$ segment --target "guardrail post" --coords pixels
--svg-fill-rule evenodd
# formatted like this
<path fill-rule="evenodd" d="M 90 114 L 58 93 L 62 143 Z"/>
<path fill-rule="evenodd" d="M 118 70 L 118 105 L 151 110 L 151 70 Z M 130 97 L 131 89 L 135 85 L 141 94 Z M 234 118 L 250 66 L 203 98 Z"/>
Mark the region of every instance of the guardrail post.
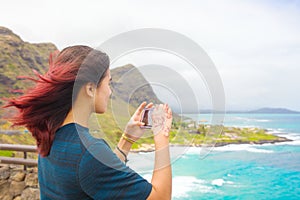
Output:
<path fill-rule="evenodd" d="M 24 153 L 24 159 L 28 158 L 27 157 L 27 152 L 26 151 L 22 152 Z M 26 171 L 27 170 L 27 166 L 25 164 L 24 166 L 24 170 Z"/>

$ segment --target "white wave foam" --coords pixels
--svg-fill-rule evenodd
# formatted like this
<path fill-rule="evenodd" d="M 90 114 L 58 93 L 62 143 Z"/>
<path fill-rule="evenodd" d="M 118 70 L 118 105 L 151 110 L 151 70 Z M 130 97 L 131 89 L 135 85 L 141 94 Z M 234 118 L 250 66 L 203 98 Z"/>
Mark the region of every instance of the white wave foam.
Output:
<path fill-rule="evenodd" d="M 246 150 L 250 152 L 261 153 L 273 153 L 275 152 L 271 150 L 261 149 L 254 148 L 250 148 Z"/>
<path fill-rule="evenodd" d="M 273 144 L 274 145 L 296 145 L 296 146 L 300 145 L 300 134 L 298 133 L 288 133 L 284 134 L 276 134 L 277 136 L 284 137 L 293 141 L 282 142 Z"/>
<path fill-rule="evenodd" d="M 199 155 L 201 157 L 205 156 L 211 152 L 216 147 L 212 146 L 210 147 L 192 147 L 185 152 L 186 155 Z"/>
<path fill-rule="evenodd" d="M 272 144 L 275 145 L 279 146 L 282 145 L 289 145 L 296 146 L 300 146 L 300 140 L 292 140 L 294 141 L 283 142 Z M 290 139 L 292 138 L 287 138 Z"/>
<path fill-rule="evenodd" d="M 236 120 L 237 120 L 249 122 L 268 122 L 272 120 L 268 119 L 259 119 L 253 118 L 239 117 L 233 117 L 234 122 Z M 226 119 L 225 120 L 226 122 Z M 230 122 L 230 119 L 229 120 Z"/>
<path fill-rule="evenodd" d="M 290 133 L 286 134 L 277 134 L 278 136 L 285 137 L 294 141 L 300 141 L 300 134 L 298 133 Z"/>
<path fill-rule="evenodd" d="M 253 148 L 257 145 L 245 144 L 230 144 L 232 145 L 221 146 L 223 147 L 218 147 L 214 148 L 214 151 L 245 151 L 259 153 L 273 153 L 273 151 L 264 149 Z"/>
<path fill-rule="evenodd" d="M 186 152 L 186 154 L 199 154 L 201 150 L 201 147 L 192 147 L 188 148 L 188 150 Z"/>
<path fill-rule="evenodd" d="M 270 122 L 272 120 L 264 119 L 256 119 L 253 121 L 260 122 Z"/>
<path fill-rule="evenodd" d="M 200 193 L 219 193 L 220 191 L 211 186 L 205 185 L 206 183 L 206 181 L 202 180 L 192 176 L 175 176 L 173 179 L 173 187 L 172 192 L 173 190 L 172 196 L 178 198 L 184 198 L 188 197 L 188 193 L 194 191 L 196 191 Z"/>
<path fill-rule="evenodd" d="M 261 146 L 263 145 L 247 144 L 231 144 L 227 145 L 218 147 L 191 147 L 186 150 L 185 155 L 194 155 L 196 154 L 201 155 L 205 155 L 209 153 L 211 151 L 245 151 L 257 153 L 275 153 L 273 152 L 275 151 L 263 149 L 257 148 L 254 147 Z M 293 143 L 297 145 L 300 141 L 299 140 L 298 143 Z M 280 144 L 285 143 L 283 142 L 281 143 L 277 143 Z M 287 143 L 291 144 L 289 143 L 294 144 L 290 142 Z M 297 141 L 292 141 L 295 142 Z M 270 144 L 273 145 L 275 144 Z"/>
<path fill-rule="evenodd" d="M 174 176 L 172 180 L 172 197 L 181 198 L 188 197 L 188 193 L 194 191 L 201 193 L 218 193 L 221 191 L 215 190 L 217 189 L 211 186 L 205 181 L 197 178 L 193 176 Z M 151 182 L 152 177 L 152 173 L 148 173 L 141 176 L 149 182 Z"/>
<path fill-rule="evenodd" d="M 211 181 L 211 185 L 220 187 L 224 185 L 224 184 L 228 184 L 229 185 L 234 186 L 234 182 L 230 181 L 225 181 L 225 180 L 221 178 L 219 179 L 215 179 Z"/>
<path fill-rule="evenodd" d="M 216 186 L 220 186 L 219 187 L 223 185 L 225 182 L 223 179 L 216 179 L 212 181 L 211 184 Z"/>
<path fill-rule="evenodd" d="M 266 128 L 266 129 L 269 133 L 274 134 L 286 133 L 288 131 L 284 131 L 286 130 L 280 128 L 276 129 L 272 128 Z"/>
<path fill-rule="evenodd" d="M 300 141 L 299 140 L 297 141 L 286 142 L 287 145 L 291 145 L 300 146 Z"/>

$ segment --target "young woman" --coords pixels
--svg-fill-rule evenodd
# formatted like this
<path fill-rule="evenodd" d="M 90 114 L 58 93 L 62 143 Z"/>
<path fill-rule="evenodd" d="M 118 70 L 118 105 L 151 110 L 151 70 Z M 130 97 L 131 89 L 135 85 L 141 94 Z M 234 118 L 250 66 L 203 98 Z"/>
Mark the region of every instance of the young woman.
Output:
<path fill-rule="evenodd" d="M 48 72 L 44 75 L 38 75 L 35 87 L 22 96 L 9 101 L 7 107 L 16 107 L 19 111 L 12 119 L 14 125 L 23 125 L 30 131 L 37 142 L 39 156 L 38 163 L 38 173 L 41 199 L 153 199 L 170 199 L 172 186 L 168 136 L 171 125 L 172 117 L 171 109 L 165 104 L 155 106 L 156 115 L 153 114 L 155 150 L 155 164 L 151 183 L 148 182 L 130 168 L 125 165 L 131 145 L 143 135 L 145 129 L 139 128 L 144 124 L 140 122 L 142 109 L 154 107 L 152 103 L 143 102 L 138 108 L 128 123 L 116 149 L 113 152 L 104 140 L 94 138 L 89 134 L 88 123 L 90 115 L 94 112 L 100 114 L 106 111 L 109 98 L 111 94 L 110 83 L 111 79 L 109 67 L 109 59 L 106 54 L 86 46 L 71 46 L 50 57 Z"/>

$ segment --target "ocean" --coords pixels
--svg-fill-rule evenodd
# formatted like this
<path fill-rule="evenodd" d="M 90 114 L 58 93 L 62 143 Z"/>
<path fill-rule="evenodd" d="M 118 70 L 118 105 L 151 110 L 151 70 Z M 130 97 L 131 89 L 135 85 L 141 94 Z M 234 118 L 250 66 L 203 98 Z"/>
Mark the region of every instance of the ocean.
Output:
<path fill-rule="evenodd" d="M 227 114 L 224 121 L 224 126 L 247 127 L 257 127 L 269 130 L 275 134 L 292 139 L 294 141 L 273 144 L 255 145 L 246 144 L 234 145 L 230 145 L 209 149 L 207 156 L 201 156 L 203 151 L 202 147 L 171 147 L 173 178 L 173 188 L 172 199 L 176 200 L 220 199 L 300 199 L 300 114 Z M 151 181 L 154 153 L 140 153 L 138 154 L 130 154 L 129 159 L 129 166 L 133 168 L 149 181 Z M 204 115 L 186 115 L 197 120 L 210 120 L 210 115 L 202 114 Z"/>

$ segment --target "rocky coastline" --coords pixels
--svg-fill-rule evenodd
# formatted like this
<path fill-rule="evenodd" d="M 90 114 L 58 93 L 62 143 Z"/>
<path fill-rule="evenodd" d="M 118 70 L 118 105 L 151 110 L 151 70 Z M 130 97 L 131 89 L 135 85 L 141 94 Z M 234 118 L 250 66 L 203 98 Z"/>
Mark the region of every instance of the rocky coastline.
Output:
<path fill-rule="evenodd" d="M 170 147 L 202 147 L 209 146 L 213 145 L 214 147 L 218 147 L 235 144 L 235 145 L 242 144 L 260 145 L 267 144 L 272 144 L 284 142 L 289 142 L 294 141 L 285 137 L 279 136 L 275 136 L 277 137 L 276 139 L 268 140 L 251 141 L 247 141 L 237 140 L 225 142 L 220 142 L 216 141 L 215 143 L 205 144 L 197 144 L 193 143 L 189 144 L 170 144 Z M 154 144 L 141 144 L 141 147 L 137 149 L 132 149 L 131 152 L 134 153 L 144 153 L 151 152 L 155 151 L 155 147 Z"/>

